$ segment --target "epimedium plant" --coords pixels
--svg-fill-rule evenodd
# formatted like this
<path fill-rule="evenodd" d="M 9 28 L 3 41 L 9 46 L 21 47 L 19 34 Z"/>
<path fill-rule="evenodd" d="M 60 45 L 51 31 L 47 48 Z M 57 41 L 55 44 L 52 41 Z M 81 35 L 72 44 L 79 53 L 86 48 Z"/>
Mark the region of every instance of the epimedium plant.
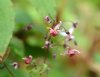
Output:
<path fill-rule="evenodd" d="M 60 20 L 57 24 L 56 20 L 51 20 L 48 15 L 47 17 L 46 15 L 45 19 L 46 23 L 50 24 L 52 26 L 48 27 L 48 32 L 45 37 L 45 43 L 43 47 L 41 47 L 48 50 L 50 48 L 54 48 L 55 46 L 53 45 L 54 41 L 53 43 L 52 38 L 54 38 L 58 36 L 59 35 L 63 36 L 64 38 L 65 39 L 61 41 L 64 41 L 64 44 L 62 46 L 64 47 L 65 51 L 58 55 L 64 56 L 66 56 L 73 57 L 75 55 L 79 54 L 80 52 L 76 49 L 72 48 L 70 44 L 68 43 L 71 41 L 73 42 L 76 47 L 77 45 L 77 44 L 74 37 L 73 33 L 75 28 L 77 27 L 77 23 L 75 22 L 71 22 L 72 24 L 70 28 L 71 29 L 66 29 L 64 25 L 62 24 L 65 22 L 61 21 Z M 48 59 L 42 58 L 43 61 L 39 63 L 37 62 L 42 59 L 40 59 L 36 58 L 38 59 L 33 59 L 32 55 L 30 53 L 30 55 L 23 58 L 21 59 L 20 57 L 20 61 L 13 61 L 10 65 L 15 69 L 19 69 L 21 67 L 20 62 L 22 62 L 25 66 L 25 64 L 28 65 L 24 67 L 27 68 L 32 68 L 28 70 L 31 70 L 30 74 L 30 76 L 34 68 L 34 70 L 37 70 L 38 68 L 38 72 L 41 76 L 43 73 L 48 73 L 46 72 L 50 70 L 50 66 L 49 68 L 47 60 Z M 30 25 L 27 26 L 23 29 L 21 30 L 28 31 L 32 29 L 32 25 L 28 24 Z M 9 55 L 9 51 L 11 50 L 7 50 L 4 55 L 4 57 L 8 55 Z M 3 64 L 5 65 L 1 67 L 4 68 L 6 66 L 8 68 L 6 64 L 1 61 L 2 65 Z M 56 56 L 56 52 L 54 55 L 53 53 L 53 58 L 57 57 Z M 2 56 L 1 59 L 3 59 Z"/>
<path fill-rule="evenodd" d="M 34 59 L 32 55 L 26 56 L 22 58 L 21 57 L 19 62 L 19 60 L 14 61 L 13 60 L 10 64 L 6 62 L 6 60 L 10 53 L 14 51 L 11 51 L 8 46 L 13 35 L 14 27 L 15 24 L 13 23 L 15 22 L 14 19 L 14 9 L 12 9 L 12 4 L 10 0 L 1 0 L 0 3 L 1 5 L 0 10 L 0 32 L 1 30 L 0 35 L 0 39 L 1 37 L 0 42 L 0 65 L 3 65 L 1 66 L 0 67 L 0 69 L 6 68 L 11 75 L 13 77 L 15 76 L 12 73 L 12 72 L 8 66 L 10 66 L 14 68 L 15 69 L 20 69 L 21 65 L 21 64 L 26 65 L 25 68 L 27 68 L 31 71 L 29 71 L 30 74 L 37 70 L 40 75 L 44 73 L 48 73 L 48 72 L 50 69 L 48 60 L 44 58 L 38 58 Z M 66 56 L 73 57 L 75 55 L 79 54 L 80 52 L 76 49 L 75 49 L 68 43 L 71 41 L 73 42 L 76 47 L 77 45 L 77 43 L 73 34 L 74 31 L 78 24 L 77 22 L 70 21 L 66 21 L 66 22 L 70 22 L 72 23 L 70 28 L 68 29 L 67 30 L 64 24 L 65 22 L 63 21 L 57 21 L 56 19 L 52 19 L 48 16 L 45 16 L 44 21 L 51 26 L 47 29 L 48 31 L 45 37 L 44 46 L 42 48 L 46 49 L 48 52 L 48 49 L 53 48 L 55 48 L 54 43 L 54 41 L 52 41 L 52 38 L 54 38 L 60 35 L 65 38 L 63 39 L 65 40 L 61 40 L 64 41 L 64 44 L 60 46 L 63 46 L 65 50 L 65 51 L 58 55 L 64 56 Z M 32 25 L 30 24 L 24 28 L 24 32 L 25 30 L 26 32 L 32 29 Z M 56 53 L 54 54 L 53 55 L 54 59 L 56 57 Z M 7 9 L 4 9 L 5 8 Z"/>
<path fill-rule="evenodd" d="M 76 46 L 77 44 L 77 43 L 73 34 L 75 28 L 77 28 L 78 23 L 77 22 L 67 21 L 69 22 L 73 23 L 72 24 L 70 28 L 71 29 L 66 29 L 64 25 L 62 24 L 65 22 L 62 21 L 56 22 L 56 20 L 51 20 L 48 15 L 47 17 L 46 15 L 45 20 L 46 22 L 50 24 L 51 24 L 51 26 L 48 30 L 48 33 L 45 38 L 45 46 L 44 44 L 43 48 L 52 48 L 53 46 L 52 38 L 57 36 L 60 35 L 64 36 L 65 40 L 64 39 L 64 44 L 61 46 L 65 46 L 64 47 L 66 51 L 62 54 L 60 55 L 65 55 L 74 56 L 76 54 L 80 53 L 78 50 L 74 49 L 69 45 L 69 41 L 73 41 Z"/>
<path fill-rule="evenodd" d="M 45 43 L 43 47 L 42 48 L 46 49 L 48 52 L 48 49 L 56 47 L 53 45 L 54 41 L 53 43 L 52 38 L 54 38 L 58 36 L 59 35 L 64 36 L 64 40 L 61 40 L 65 42 L 64 43 L 62 46 L 64 47 L 65 51 L 62 53 L 58 55 L 64 56 L 66 56 L 73 57 L 75 55 L 79 54 L 80 52 L 76 49 L 72 48 L 70 44 L 68 43 L 71 41 L 73 42 L 76 47 L 77 45 L 77 44 L 74 37 L 73 33 L 75 28 L 77 27 L 77 23 L 75 22 L 70 22 L 72 23 L 71 27 L 67 30 L 63 24 L 65 22 L 61 21 L 60 20 L 57 24 L 56 20 L 51 20 L 48 15 L 47 17 L 46 15 L 45 19 L 46 23 L 50 24 L 52 26 L 48 27 L 48 32 L 45 37 Z M 27 65 L 29 65 L 25 68 L 31 67 L 30 71 L 31 70 L 33 69 L 37 70 L 35 69 L 39 68 L 39 64 L 40 64 L 41 68 L 42 69 L 39 69 L 38 73 L 41 74 L 46 73 L 50 68 L 49 69 L 47 59 L 43 58 L 44 61 L 41 63 L 39 63 L 38 64 L 38 59 L 33 59 L 32 55 L 28 55 L 30 56 L 25 56 L 27 57 L 22 58 L 21 62 L 22 62 Z M 20 65 L 19 61 L 15 61 L 17 62 L 13 62 L 11 65 L 16 69 L 19 69 Z M 23 29 L 26 31 L 28 31 L 32 29 L 32 25 L 31 26 L 30 24 Z M 56 56 L 56 52 L 54 55 L 53 53 L 53 58 L 57 57 Z M 44 67 L 45 69 L 45 70 L 43 69 Z"/>

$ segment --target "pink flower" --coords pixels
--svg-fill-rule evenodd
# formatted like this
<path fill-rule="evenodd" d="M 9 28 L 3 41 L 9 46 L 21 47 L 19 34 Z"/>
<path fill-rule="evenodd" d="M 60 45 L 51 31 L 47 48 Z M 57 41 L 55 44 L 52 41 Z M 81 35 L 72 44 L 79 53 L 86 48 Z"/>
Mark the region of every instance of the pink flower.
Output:
<path fill-rule="evenodd" d="M 32 61 L 32 56 L 30 54 L 28 57 L 22 58 L 25 62 L 26 64 L 30 64 Z"/>
<path fill-rule="evenodd" d="M 62 26 L 62 21 L 60 21 L 56 26 L 55 24 L 54 28 L 50 28 L 50 33 L 49 31 L 50 35 L 54 36 L 54 37 L 58 35 L 60 28 L 61 24 Z"/>
<path fill-rule="evenodd" d="M 75 55 L 80 53 L 78 50 L 69 48 L 67 53 L 65 54 L 67 54 L 71 57 Z"/>
<path fill-rule="evenodd" d="M 47 40 L 46 39 L 45 44 L 42 48 L 47 48 L 52 47 L 51 44 L 51 42 Z"/>
<path fill-rule="evenodd" d="M 11 65 L 16 69 L 20 66 L 19 65 L 17 62 L 13 62 Z"/>
<path fill-rule="evenodd" d="M 62 54 L 60 55 L 66 56 L 64 55 L 69 55 L 71 57 L 75 55 L 80 53 L 78 50 L 74 49 L 68 48 L 69 49 Z"/>
<path fill-rule="evenodd" d="M 54 36 L 54 37 L 58 35 L 58 32 L 55 30 L 51 28 L 50 29 L 50 35 Z"/>
<path fill-rule="evenodd" d="M 50 16 L 45 16 L 45 21 L 49 23 L 51 23 L 51 21 L 49 17 Z"/>

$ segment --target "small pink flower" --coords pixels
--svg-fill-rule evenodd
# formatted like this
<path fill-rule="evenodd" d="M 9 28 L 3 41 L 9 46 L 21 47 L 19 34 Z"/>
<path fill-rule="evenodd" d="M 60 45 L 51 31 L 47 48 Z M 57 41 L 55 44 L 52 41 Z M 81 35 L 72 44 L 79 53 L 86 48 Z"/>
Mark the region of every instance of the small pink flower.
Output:
<path fill-rule="evenodd" d="M 25 62 L 26 64 L 30 64 L 32 61 L 32 56 L 30 54 L 28 57 L 22 58 Z"/>
<path fill-rule="evenodd" d="M 80 53 L 78 50 L 74 49 L 68 48 L 69 49 L 62 54 L 60 55 L 66 56 L 64 55 L 69 55 L 71 57 L 75 55 Z"/>
<path fill-rule="evenodd" d="M 62 26 L 62 21 L 60 21 L 56 26 L 55 24 L 54 28 L 50 28 L 50 33 L 49 31 L 50 35 L 54 36 L 54 37 L 58 35 L 60 28 L 61 24 Z"/>
<path fill-rule="evenodd" d="M 51 28 L 50 29 L 50 35 L 54 36 L 54 37 L 58 35 L 58 32 L 55 30 Z"/>
<path fill-rule="evenodd" d="M 42 48 L 47 48 L 51 47 L 51 42 L 47 40 L 46 39 L 45 44 Z"/>
<path fill-rule="evenodd" d="M 78 50 L 69 48 L 67 53 L 65 54 L 67 54 L 71 57 L 75 55 L 80 53 Z"/>
<path fill-rule="evenodd" d="M 19 65 L 17 62 L 13 62 L 11 65 L 16 69 L 20 66 Z"/>
<path fill-rule="evenodd" d="M 50 16 L 45 16 L 45 21 L 49 23 L 51 23 L 51 21 L 49 17 Z"/>

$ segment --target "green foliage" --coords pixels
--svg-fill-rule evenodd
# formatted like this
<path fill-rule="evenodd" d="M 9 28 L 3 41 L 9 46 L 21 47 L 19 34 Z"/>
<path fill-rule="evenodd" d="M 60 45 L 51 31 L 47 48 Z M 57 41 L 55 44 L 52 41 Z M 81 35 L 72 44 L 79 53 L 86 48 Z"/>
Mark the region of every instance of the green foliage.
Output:
<path fill-rule="evenodd" d="M 14 53 L 17 54 L 19 56 L 21 57 L 19 58 L 24 57 L 24 53 L 25 49 L 24 51 L 24 46 L 23 42 L 19 39 L 15 38 L 12 38 L 10 43 L 10 47 L 12 52 L 16 52 Z"/>
<path fill-rule="evenodd" d="M 12 7 L 13 7 L 13 6 L 10 0 L 0 0 L 0 55 L 3 55 L 5 52 L 6 48 L 7 48 L 13 33 L 14 27 L 14 21 L 15 23 L 14 16 L 14 11 Z"/>
<path fill-rule="evenodd" d="M 11 71 L 14 76 L 15 77 L 89 77 L 91 76 L 86 74 L 92 69 L 96 74 L 100 74 L 100 70 L 99 72 L 96 72 L 100 69 L 95 68 L 95 64 L 100 64 L 100 52 L 99 54 L 100 49 L 100 45 L 99 41 L 95 43 L 94 41 L 99 38 L 100 38 L 100 21 L 99 23 L 100 17 L 100 1 L 98 0 L 48 0 L 0 0 L 0 56 L 3 56 L 7 49 L 8 48 L 10 48 L 10 54 L 6 55 L 4 62 L 5 62 L 8 67 L 8 70 L 6 67 L 2 68 L 4 66 L 2 62 L 0 65 L 0 77 L 11 77 Z M 75 31 L 75 40 L 77 41 L 78 45 L 77 47 L 72 45 L 74 44 L 71 42 L 72 47 L 81 51 L 80 55 L 72 58 L 71 59 L 67 57 L 63 57 L 59 54 L 66 50 L 61 45 L 65 42 L 61 41 L 65 38 L 61 36 L 57 36 L 51 40 L 54 41 L 54 48 L 50 49 L 49 51 L 41 48 L 43 47 L 45 41 L 43 37 L 47 34 L 48 28 L 50 25 L 45 24 L 44 17 L 47 15 L 51 17 L 51 19 L 55 19 L 58 13 L 58 16 L 63 22 L 64 20 L 65 26 L 63 27 L 70 28 L 70 24 L 65 21 L 78 21 L 78 27 Z M 34 62 L 38 56 L 40 58 L 37 63 L 37 68 L 34 68 L 34 66 L 25 64 L 22 58 L 31 55 L 33 56 L 33 60 Z M 20 65 L 19 69 L 14 69 L 12 65 L 10 65 L 14 62 L 18 62 Z M 32 29 L 28 31 L 24 31 L 25 27 L 30 24 L 32 24 Z M 54 52 L 57 54 L 56 59 L 52 59 L 52 55 L 50 55 Z M 44 61 L 44 57 L 48 58 L 47 59 L 47 64 L 43 63 Z M 93 68 L 91 63 L 94 63 L 94 64 Z M 87 56 L 87 55 L 89 55 L 89 60 Z M 15 24 L 15 28 L 14 30 L 14 26 Z M 86 59 L 85 61 L 85 57 L 86 55 Z M 43 61 L 41 64 L 42 59 Z M 93 62 L 90 61 L 94 60 L 93 61 Z"/>

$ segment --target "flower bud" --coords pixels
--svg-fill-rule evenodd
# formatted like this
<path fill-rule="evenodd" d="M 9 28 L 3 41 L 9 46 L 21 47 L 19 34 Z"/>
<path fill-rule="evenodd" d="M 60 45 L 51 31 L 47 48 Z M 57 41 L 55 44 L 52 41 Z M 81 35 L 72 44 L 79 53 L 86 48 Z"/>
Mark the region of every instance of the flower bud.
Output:
<path fill-rule="evenodd" d="M 23 58 L 23 60 L 24 60 L 26 64 L 30 64 L 32 61 L 32 56 L 30 55 L 27 57 Z"/>
<path fill-rule="evenodd" d="M 28 24 L 28 25 L 24 27 L 24 31 L 28 31 L 32 29 L 32 24 Z"/>
<path fill-rule="evenodd" d="M 54 36 L 54 37 L 58 35 L 58 32 L 55 30 L 51 28 L 50 29 L 50 35 Z"/>
<path fill-rule="evenodd" d="M 76 28 L 78 23 L 76 22 L 74 22 L 73 25 L 74 28 Z"/>
<path fill-rule="evenodd" d="M 67 53 L 65 54 L 67 54 L 71 57 L 75 55 L 80 53 L 78 50 L 69 48 Z"/>
<path fill-rule="evenodd" d="M 49 48 L 51 43 L 49 42 L 51 41 L 45 41 L 45 45 L 41 48 Z"/>
<path fill-rule="evenodd" d="M 49 17 L 50 16 L 45 16 L 45 21 L 49 23 L 51 23 L 51 21 Z"/>
<path fill-rule="evenodd" d="M 16 69 L 20 66 L 19 65 L 17 62 L 13 62 L 11 65 Z"/>

